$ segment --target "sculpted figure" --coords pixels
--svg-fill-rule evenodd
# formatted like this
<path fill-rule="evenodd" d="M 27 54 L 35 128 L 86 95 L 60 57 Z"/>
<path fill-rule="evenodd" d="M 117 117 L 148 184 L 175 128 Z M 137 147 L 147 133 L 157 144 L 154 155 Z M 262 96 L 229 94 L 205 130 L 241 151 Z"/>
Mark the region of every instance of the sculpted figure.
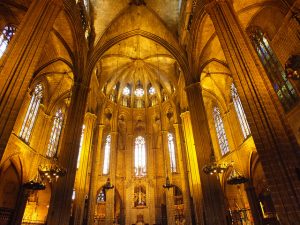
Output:
<path fill-rule="evenodd" d="M 160 144 L 161 140 L 160 142 L 160 136 L 161 122 L 159 117 L 157 115 L 154 119 L 153 126 L 153 147 L 155 148 L 159 148 Z"/>
<path fill-rule="evenodd" d="M 119 148 L 123 150 L 125 149 L 126 143 L 126 133 L 127 129 L 126 128 L 126 124 L 125 120 L 123 116 L 120 116 L 118 122 L 119 139 Z"/>

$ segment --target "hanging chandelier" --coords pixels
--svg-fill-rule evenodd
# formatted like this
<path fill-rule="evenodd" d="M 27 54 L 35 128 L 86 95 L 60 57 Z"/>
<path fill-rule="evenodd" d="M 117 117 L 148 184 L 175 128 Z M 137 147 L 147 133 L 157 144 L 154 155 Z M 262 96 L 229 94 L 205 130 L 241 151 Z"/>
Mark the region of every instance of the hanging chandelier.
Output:
<path fill-rule="evenodd" d="M 43 183 L 41 178 L 39 174 L 37 174 L 35 178 L 23 184 L 23 187 L 26 189 L 35 191 L 38 190 L 45 190 L 46 187 L 44 183 Z"/>
<path fill-rule="evenodd" d="M 168 189 L 169 191 L 169 189 L 174 187 L 174 186 L 170 181 L 169 177 L 167 175 L 166 180 L 166 181 L 164 185 L 163 184 L 163 188 Z"/>
<path fill-rule="evenodd" d="M 202 171 L 208 175 L 214 175 L 224 173 L 228 167 L 229 166 L 225 163 L 218 163 L 216 162 L 214 154 L 212 152 L 211 156 L 211 160 L 210 163 L 206 164 L 203 168 Z"/>
<path fill-rule="evenodd" d="M 114 187 L 115 186 L 111 184 L 110 179 L 111 178 L 108 178 L 104 186 L 102 187 L 106 190 L 113 189 Z"/>
<path fill-rule="evenodd" d="M 57 181 L 58 178 L 66 175 L 66 170 L 58 165 L 56 162 L 58 160 L 54 159 L 53 161 L 47 164 L 41 164 L 38 169 L 39 173 L 40 173 L 42 178 L 44 178 L 48 179 L 49 182 L 52 182 L 53 180 Z"/>
<path fill-rule="evenodd" d="M 230 174 L 229 178 L 227 180 L 227 184 L 232 185 L 237 185 L 245 183 L 249 181 L 249 179 L 242 175 L 236 170 L 235 171 L 234 167 Z"/>

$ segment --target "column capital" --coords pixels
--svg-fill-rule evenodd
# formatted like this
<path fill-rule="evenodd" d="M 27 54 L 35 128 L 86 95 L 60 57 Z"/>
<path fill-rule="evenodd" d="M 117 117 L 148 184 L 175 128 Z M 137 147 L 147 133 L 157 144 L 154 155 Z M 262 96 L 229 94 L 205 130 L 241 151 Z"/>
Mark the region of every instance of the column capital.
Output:
<path fill-rule="evenodd" d="M 86 112 L 85 115 L 85 119 L 91 119 L 96 120 L 97 118 L 98 117 L 94 114 L 90 112 Z"/>
<path fill-rule="evenodd" d="M 190 111 L 188 109 L 187 111 L 181 112 L 180 115 L 181 118 L 185 117 L 189 115 L 190 115 Z"/>

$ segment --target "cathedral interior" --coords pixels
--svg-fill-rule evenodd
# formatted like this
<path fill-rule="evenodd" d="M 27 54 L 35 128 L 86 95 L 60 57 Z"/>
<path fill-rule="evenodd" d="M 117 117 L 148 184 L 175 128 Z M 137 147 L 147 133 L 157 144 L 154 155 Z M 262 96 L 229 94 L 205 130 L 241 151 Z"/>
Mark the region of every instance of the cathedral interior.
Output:
<path fill-rule="evenodd" d="M 0 225 L 219 225 L 300 225 L 300 0 L 0 0 Z"/>

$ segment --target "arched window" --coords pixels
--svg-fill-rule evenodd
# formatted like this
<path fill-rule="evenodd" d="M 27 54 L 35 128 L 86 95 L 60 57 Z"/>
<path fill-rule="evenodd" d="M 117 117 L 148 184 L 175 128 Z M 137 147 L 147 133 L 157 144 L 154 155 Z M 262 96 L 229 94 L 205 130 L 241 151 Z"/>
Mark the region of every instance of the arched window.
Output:
<path fill-rule="evenodd" d="M 48 145 L 48 149 L 46 155 L 49 157 L 53 157 L 56 155 L 59 141 L 62 129 L 63 119 L 63 114 L 61 109 L 60 109 L 56 112 L 55 117 L 53 123 L 52 129 L 49 142 Z"/>
<path fill-rule="evenodd" d="M 8 45 L 8 44 L 13 36 L 14 36 L 16 29 L 17 28 L 11 25 L 7 25 L 7 27 L 6 25 L 2 31 L 2 34 L 0 36 L 0 58 L 1 58 L 5 51 Z"/>
<path fill-rule="evenodd" d="M 79 168 L 81 155 L 82 151 L 83 139 L 84 139 L 85 125 L 83 125 L 81 134 L 80 143 L 78 156 L 77 163 L 77 170 Z"/>
<path fill-rule="evenodd" d="M 264 67 L 276 93 L 283 106 L 286 111 L 290 109 L 297 102 L 298 98 L 297 94 L 295 90 L 290 82 L 287 78 L 287 76 L 283 68 L 270 46 L 268 41 L 262 32 L 258 28 L 250 34 L 250 38 L 255 49 Z"/>
<path fill-rule="evenodd" d="M 224 155 L 229 152 L 229 147 L 228 142 L 225 131 L 223 121 L 221 117 L 220 111 L 218 107 L 214 107 L 213 112 L 213 116 L 218 140 L 222 155 Z"/>
<path fill-rule="evenodd" d="M 145 176 L 146 174 L 146 153 L 145 144 L 145 140 L 142 136 L 138 136 L 135 140 L 135 175 L 139 177 Z"/>
<path fill-rule="evenodd" d="M 111 135 L 107 135 L 105 142 L 104 153 L 103 171 L 103 174 L 106 175 L 109 173 L 110 158 L 111 142 Z"/>
<path fill-rule="evenodd" d="M 22 139 L 26 142 L 28 142 L 34 124 L 36 119 L 37 113 L 39 108 L 43 93 L 43 88 L 41 84 L 38 84 L 35 88 L 32 94 L 31 100 L 27 110 L 25 118 L 23 122 L 21 130 L 19 136 Z"/>
<path fill-rule="evenodd" d="M 176 156 L 175 149 L 174 138 L 172 133 L 168 133 L 168 144 L 170 160 L 171 172 L 177 172 L 176 161 Z"/>
<path fill-rule="evenodd" d="M 242 105 L 241 101 L 237 92 L 237 90 L 234 84 L 232 82 L 231 87 L 231 94 L 234 105 L 239 121 L 243 134 L 244 138 L 247 138 L 251 133 L 249 125 L 244 111 Z"/>

